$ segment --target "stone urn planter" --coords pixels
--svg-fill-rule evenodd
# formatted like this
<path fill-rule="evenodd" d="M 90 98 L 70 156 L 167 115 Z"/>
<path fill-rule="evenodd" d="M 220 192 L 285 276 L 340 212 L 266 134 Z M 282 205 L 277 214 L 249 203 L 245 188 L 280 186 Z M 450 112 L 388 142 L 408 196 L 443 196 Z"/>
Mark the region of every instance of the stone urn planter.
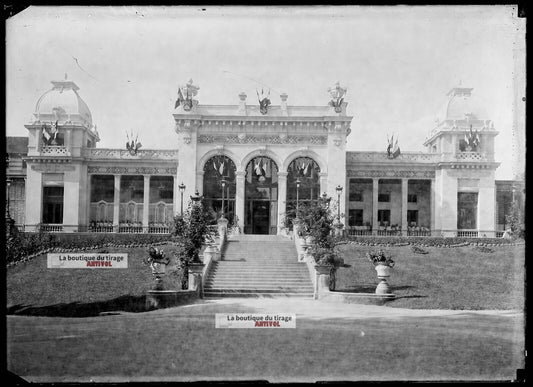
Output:
<path fill-rule="evenodd" d="M 188 272 L 189 276 L 188 280 L 189 286 L 189 290 L 197 290 L 200 298 L 203 298 L 203 291 L 202 274 L 205 264 L 198 262 L 191 262 L 188 266 Z"/>
<path fill-rule="evenodd" d="M 382 250 L 367 252 L 367 257 L 372 263 L 377 273 L 378 278 L 380 282 L 379 283 L 376 288 L 375 293 L 383 295 L 387 294 L 391 294 L 390 287 L 387 281 L 390 276 L 391 270 L 395 264 L 394 260 L 389 256 Z"/>
<path fill-rule="evenodd" d="M 331 267 L 330 265 L 316 265 L 314 266 L 317 276 L 316 289 L 318 293 L 329 292 L 329 286 Z"/>
<path fill-rule="evenodd" d="M 208 259 L 210 256 L 212 261 L 216 261 L 220 260 L 218 258 L 217 249 L 215 245 L 216 244 L 208 244 L 205 249 L 204 252 L 204 261 L 205 263 Z"/>
<path fill-rule="evenodd" d="M 170 260 L 165 254 L 162 249 L 154 248 L 153 246 L 148 249 L 148 258 L 144 259 L 145 264 L 148 263 L 151 269 L 155 282 L 151 290 L 163 290 L 163 281 L 162 277 L 165 275 L 167 266 L 170 262 Z"/>
<path fill-rule="evenodd" d="M 387 281 L 390 276 L 391 269 L 392 269 L 390 265 L 384 264 L 378 264 L 374 267 L 377 273 L 377 276 L 380 281 L 376 288 L 375 293 L 378 294 L 391 294 L 390 287 Z"/>

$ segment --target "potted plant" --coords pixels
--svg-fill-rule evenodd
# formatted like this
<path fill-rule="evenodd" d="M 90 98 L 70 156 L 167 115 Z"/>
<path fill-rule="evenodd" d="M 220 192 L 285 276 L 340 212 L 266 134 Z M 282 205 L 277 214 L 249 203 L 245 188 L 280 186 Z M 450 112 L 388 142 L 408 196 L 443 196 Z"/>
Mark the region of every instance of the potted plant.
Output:
<path fill-rule="evenodd" d="M 170 263 L 170 259 L 166 256 L 163 250 L 152 246 L 147 250 L 148 256 L 144 261 L 145 264 L 150 265 L 152 272 L 154 276 L 155 280 L 154 290 L 162 290 L 162 280 L 161 276 L 165 274 L 166 270 L 166 266 Z"/>
<path fill-rule="evenodd" d="M 377 273 L 378 278 L 380 281 L 376 288 L 376 294 L 390 294 L 390 288 L 387 282 L 387 280 L 390 276 L 391 269 L 396 265 L 394 261 L 389 255 L 388 257 L 382 249 L 377 251 L 371 251 L 367 253 L 367 258 L 371 261 L 374 266 Z"/>
<path fill-rule="evenodd" d="M 336 273 L 338 268 L 344 265 L 344 260 L 338 253 L 334 248 L 325 247 L 321 247 L 317 245 L 313 245 L 309 250 L 309 252 L 315 260 L 316 264 L 316 270 L 321 274 L 329 274 L 329 283 L 328 285 L 330 290 L 335 290 L 336 284 Z"/>

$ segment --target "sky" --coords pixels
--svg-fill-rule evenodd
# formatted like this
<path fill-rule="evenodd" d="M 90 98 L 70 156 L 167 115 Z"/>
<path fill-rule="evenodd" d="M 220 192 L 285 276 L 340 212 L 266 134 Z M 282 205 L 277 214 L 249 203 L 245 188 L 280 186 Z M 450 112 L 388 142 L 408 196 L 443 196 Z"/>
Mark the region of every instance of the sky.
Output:
<path fill-rule="evenodd" d="M 192 78 L 200 88 L 197 97 L 200 104 L 238 104 L 238 93 L 246 92 L 249 104 L 257 104 L 256 89 L 270 88 L 272 105 L 280 105 L 279 93 L 288 93 L 288 105 L 324 106 L 331 100 L 326 90 L 338 81 L 346 88 L 347 114 L 353 116 L 347 149 L 354 151 L 386 151 L 387 135 L 395 134 L 403 151 L 424 151 L 423 143 L 442 107 L 447 101 L 446 93 L 455 86 L 472 87 L 474 95 L 483 100 L 497 131 L 495 159 L 502 163 L 496 172 L 496 179 L 512 179 L 512 130 L 517 88 L 515 78 L 524 79 L 525 59 L 515 53 L 525 40 L 525 21 L 516 17 L 516 6 L 402 6 L 290 7 L 135 7 L 131 6 L 85 7 L 31 7 L 6 21 L 6 136 L 27 136 L 24 125 L 30 122 L 38 97 L 52 88 L 51 81 L 64 79 L 65 74 L 79 86 L 79 94 L 89 107 L 101 138 L 99 148 L 123 148 L 127 133 L 135 132 L 144 149 L 177 149 L 177 140 L 172 115 L 178 88 Z"/>

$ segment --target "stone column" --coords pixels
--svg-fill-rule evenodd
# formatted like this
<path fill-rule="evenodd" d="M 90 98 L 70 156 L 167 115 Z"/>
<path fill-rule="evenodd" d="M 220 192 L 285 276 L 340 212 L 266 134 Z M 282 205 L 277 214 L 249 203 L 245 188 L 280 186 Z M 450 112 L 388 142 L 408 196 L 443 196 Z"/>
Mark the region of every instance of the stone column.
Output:
<path fill-rule="evenodd" d="M 435 219 L 436 215 L 435 210 L 435 179 L 431 179 L 430 182 L 430 228 L 432 236 L 435 230 Z"/>
<path fill-rule="evenodd" d="M 92 201 L 91 192 L 92 181 L 92 176 L 91 174 L 87 174 L 87 192 L 86 199 L 87 197 L 86 204 L 86 222 L 85 227 L 80 231 L 89 231 L 88 227 L 89 227 L 91 219 L 90 217 L 91 199 Z"/>
<path fill-rule="evenodd" d="M 143 199 L 143 215 L 142 220 L 143 232 L 146 233 L 148 232 L 149 222 L 149 204 L 150 202 L 149 198 L 150 188 L 150 175 L 144 175 Z"/>
<path fill-rule="evenodd" d="M 65 142 L 64 144 L 69 154 L 72 154 L 72 130 L 71 128 L 67 128 L 65 132 Z"/>
<path fill-rule="evenodd" d="M 287 187 L 287 178 L 288 172 L 278 172 L 278 235 L 283 227 L 283 218 L 285 217 L 286 209 Z"/>
<path fill-rule="evenodd" d="M 320 196 L 323 192 L 327 192 L 328 185 L 327 182 L 328 174 L 324 172 L 320 172 L 319 174 L 320 178 Z"/>
<path fill-rule="evenodd" d="M 244 233 L 245 204 L 245 171 L 237 171 L 236 174 L 236 188 L 235 209 L 235 213 L 238 219 L 238 225 L 242 233 Z"/>
<path fill-rule="evenodd" d="M 401 211 L 402 211 L 401 216 L 401 221 L 402 235 L 406 236 L 408 232 L 407 214 L 408 204 L 408 179 L 406 178 L 402 178 L 401 181 L 402 202 Z"/>
<path fill-rule="evenodd" d="M 203 185 L 204 171 L 197 171 L 196 174 L 196 185 L 192 190 L 191 192 L 194 193 L 196 189 L 197 189 L 200 195 L 203 195 Z M 185 202 L 184 204 L 184 208 L 188 207 L 187 206 Z M 190 187 L 187 187 L 187 191 L 188 189 Z M 184 200 L 186 200 L 185 198 L 184 196 Z"/>
<path fill-rule="evenodd" d="M 113 213 L 113 224 L 114 232 L 118 232 L 119 230 L 119 224 L 120 202 L 120 191 L 121 179 L 121 175 L 114 175 L 114 197 L 113 206 L 114 204 Z"/>
<path fill-rule="evenodd" d="M 377 235 L 378 226 L 378 202 L 379 182 L 379 178 L 373 178 L 372 201 L 372 233 L 373 235 Z"/>

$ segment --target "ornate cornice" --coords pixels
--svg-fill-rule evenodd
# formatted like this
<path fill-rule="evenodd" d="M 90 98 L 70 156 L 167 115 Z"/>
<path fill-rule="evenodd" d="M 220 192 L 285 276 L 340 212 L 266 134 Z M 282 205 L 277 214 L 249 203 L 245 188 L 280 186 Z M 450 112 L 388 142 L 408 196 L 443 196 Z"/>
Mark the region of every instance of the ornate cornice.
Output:
<path fill-rule="evenodd" d="M 162 168 L 158 167 L 128 167 L 106 166 L 88 166 L 88 173 L 97 174 L 119 174 L 126 175 L 130 174 L 135 175 L 176 175 L 178 169 L 174 167 L 166 167 Z"/>
<path fill-rule="evenodd" d="M 429 179 L 435 177 L 435 170 L 422 170 L 418 171 L 410 170 L 353 170 L 347 169 L 347 177 L 385 178 L 424 178 Z"/>
<path fill-rule="evenodd" d="M 31 165 L 31 169 L 35 171 L 42 172 L 57 172 L 74 171 L 75 167 L 72 165 L 61 163 L 59 164 L 41 164 Z"/>
<path fill-rule="evenodd" d="M 239 144 L 284 144 L 295 145 L 302 144 L 323 145 L 327 144 L 327 136 L 289 136 L 284 134 L 271 136 L 252 136 L 243 133 L 236 135 L 228 135 L 224 136 L 210 135 L 198 135 L 198 143 L 205 143 L 212 144 L 210 143 Z"/>

